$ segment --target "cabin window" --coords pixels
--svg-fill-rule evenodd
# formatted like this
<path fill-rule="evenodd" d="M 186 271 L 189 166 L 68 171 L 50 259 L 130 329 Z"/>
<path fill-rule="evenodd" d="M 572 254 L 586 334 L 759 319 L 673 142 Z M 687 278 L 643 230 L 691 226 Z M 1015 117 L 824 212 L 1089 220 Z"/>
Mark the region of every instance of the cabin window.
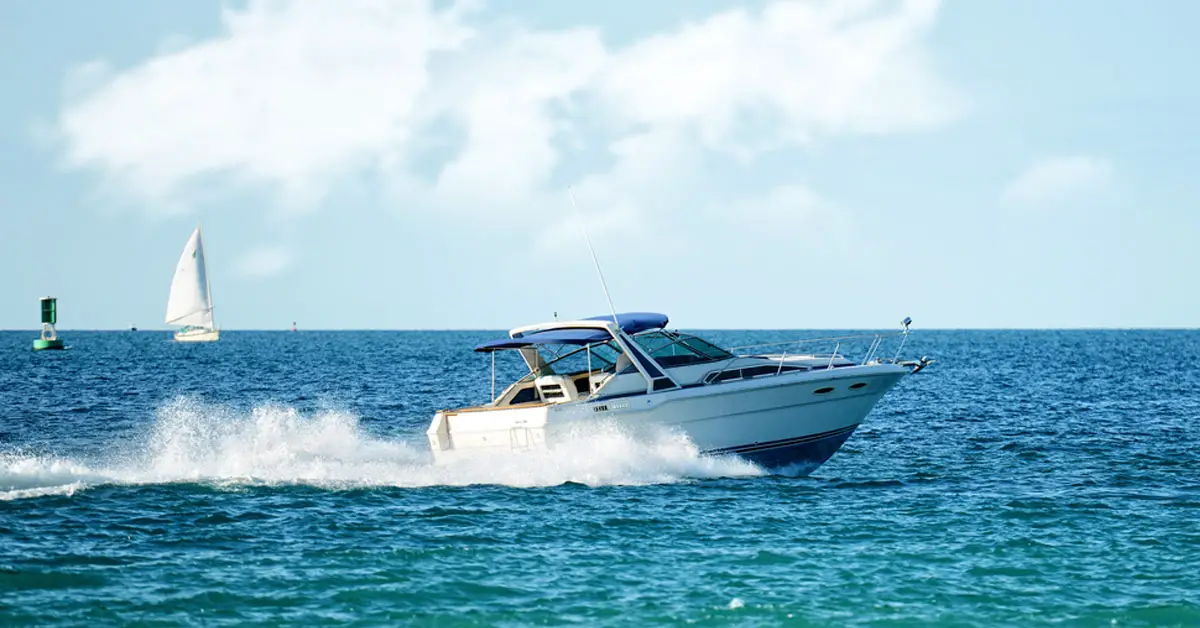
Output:
<path fill-rule="evenodd" d="M 852 390 L 857 390 L 863 388 L 867 386 L 867 382 L 858 382 L 848 386 Z"/>
<path fill-rule="evenodd" d="M 794 371 L 806 371 L 806 367 L 787 366 L 781 367 L 774 365 L 764 365 L 739 369 L 731 369 L 719 372 L 711 373 L 705 377 L 705 382 L 708 383 L 722 382 L 739 379 L 749 378 L 767 375 L 774 375 L 785 372 Z"/>
<path fill-rule="evenodd" d="M 533 402 L 537 401 L 537 397 L 535 389 L 530 387 L 519 390 L 508 404 L 514 405 Z"/>
<path fill-rule="evenodd" d="M 742 369 L 742 377 L 754 377 L 766 375 L 774 375 L 783 372 L 797 370 L 793 367 L 782 367 L 775 365 L 761 365 Z"/>
<path fill-rule="evenodd" d="M 831 392 L 835 389 L 832 387 L 825 387 L 814 390 L 814 394 L 823 395 Z"/>

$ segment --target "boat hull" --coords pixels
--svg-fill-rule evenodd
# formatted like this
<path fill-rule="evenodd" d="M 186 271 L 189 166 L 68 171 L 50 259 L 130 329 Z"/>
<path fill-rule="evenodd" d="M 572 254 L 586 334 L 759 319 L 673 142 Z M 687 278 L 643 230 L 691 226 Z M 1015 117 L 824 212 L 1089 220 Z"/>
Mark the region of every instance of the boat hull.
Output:
<path fill-rule="evenodd" d="M 803 475 L 811 472 L 831 458 L 851 436 L 858 426 L 852 425 L 827 432 L 774 441 L 763 442 L 720 450 L 711 450 L 704 452 L 708 455 L 736 455 L 769 469 L 784 470 L 791 474 Z"/>
<path fill-rule="evenodd" d="M 213 342 L 219 340 L 220 329 L 191 329 L 189 330 L 183 330 L 175 332 L 174 339 L 178 342 Z"/>
<path fill-rule="evenodd" d="M 896 365 L 877 364 L 769 377 L 599 401 L 438 412 L 427 433 L 436 459 L 443 462 L 473 451 L 497 451 L 550 447 L 573 436 L 583 426 L 600 421 L 614 422 L 636 434 L 648 430 L 667 430 L 684 434 L 704 455 L 736 455 L 767 468 L 784 470 L 790 474 L 806 474 L 830 459 L 887 392 L 909 371 Z"/>

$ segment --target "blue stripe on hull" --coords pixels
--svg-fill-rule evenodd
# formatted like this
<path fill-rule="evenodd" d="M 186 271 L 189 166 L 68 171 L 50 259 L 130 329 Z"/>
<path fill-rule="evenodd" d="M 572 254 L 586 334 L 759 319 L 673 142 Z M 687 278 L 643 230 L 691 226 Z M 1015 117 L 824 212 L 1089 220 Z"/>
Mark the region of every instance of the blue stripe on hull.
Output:
<path fill-rule="evenodd" d="M 807 475 L 829 459 L 855 431 L 857 424 L 849 427 L 813 435 L 708 451 L 704 453 L 712 455 L 737 455 L 768 469 L 785 469 L 788 475 Z"/>

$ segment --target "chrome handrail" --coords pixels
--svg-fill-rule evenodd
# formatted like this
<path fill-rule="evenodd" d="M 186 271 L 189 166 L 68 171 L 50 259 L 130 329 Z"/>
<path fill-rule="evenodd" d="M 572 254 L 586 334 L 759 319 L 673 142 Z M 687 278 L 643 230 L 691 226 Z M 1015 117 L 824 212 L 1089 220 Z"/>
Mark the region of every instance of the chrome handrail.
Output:
<path fill-rule="evenodd" d="M 835 346 L 834 352 L 831 354 L 830 359 L 826 367 L 828 369 L 833 367 L 833 363 L 837 356 L 840 349 L 840 340 Z"/>
<path fill-rule="evenodd" d="M 896 331 L 898 332 L 883 333 L 854 334 L 850 335 L 814 338 L 797 339 L 731 347 L 726 349 L 730 351 L 745 349 L 812 342 L 840 341 L 853 339 L 872 338 L 882 339 L 894 336 L 901 336 L 905 335 L 905 331 Z"/>
<path fill-rule="evenodd" d="M 843 341 L 871 338 L 871 342 L 860 364 L 865 365 L 875 359 L 885 339 L 899 336 L 907 340 L 907 330 L 888 333 L 853 334 L 827 337 L 798 339 L 729 347 L 726 349 L 731 353 L 740 350 L 779 346 L 798 345 L 821 342 L 836 342 L 835 347 L 823 369 L 830 369 L 838 357 L 843 357 L 840 353 L 840 348 Z M 733 371 L 738 362 L 745 358 L 766 357 L 762 354 L 739 354 L 727 359 L 726 363 L 706 373 L 701 380 L 706 384 L 718 383 L 714 379 L 724 373 Z M 782 375 L 782 368 L 787 360 L 789 352 L 786 348 L 777 358 L 779 362 L 774 375 Z M 812 358 L 825 358 L 824 354 L 813 353 Z M 801 351 L 795 351 L 796 356 L 804 355 Z M 817 370 L 823 367 L 817 366 L 811 370 Z"/>

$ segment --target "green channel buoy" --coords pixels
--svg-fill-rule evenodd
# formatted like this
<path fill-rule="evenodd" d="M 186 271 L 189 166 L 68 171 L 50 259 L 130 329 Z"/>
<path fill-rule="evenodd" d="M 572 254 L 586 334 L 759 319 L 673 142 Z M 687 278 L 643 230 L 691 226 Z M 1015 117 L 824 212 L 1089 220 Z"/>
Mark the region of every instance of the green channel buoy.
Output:
<path fill-rule="evenodd" d="M 41 306 L 41 317 L 42 327 L 41 338 L 33 340 L 33 350 L 59 350 L 64 349 L 64 343 L 62 339 L 58 338 L 54 326 L 56 322 L 56 297 L 44 297 L 40 300 Z"/>

